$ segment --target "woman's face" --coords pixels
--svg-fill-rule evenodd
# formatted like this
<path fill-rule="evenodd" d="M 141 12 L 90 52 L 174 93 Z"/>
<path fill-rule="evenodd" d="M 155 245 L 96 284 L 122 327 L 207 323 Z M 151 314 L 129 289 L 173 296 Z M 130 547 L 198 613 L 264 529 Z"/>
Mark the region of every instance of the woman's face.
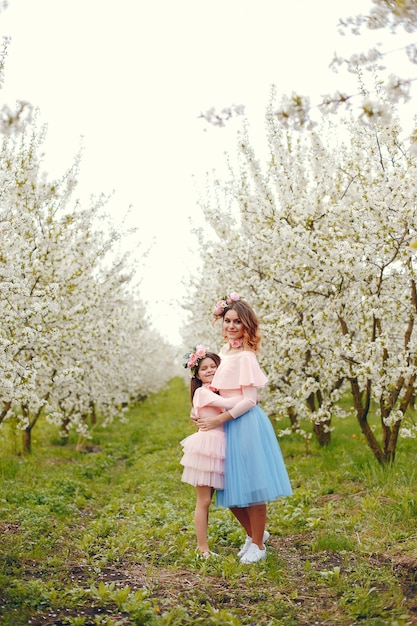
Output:
<path fill-rule="evenodd" d="M 224 335 L 228 341 L 232 341 L 237 340 L 243 338 L 244 334 L 244 326 L 237 313 L 234 309 L 229 309 L 225 314 L 223 318 L 223 331 Z"/>
<path fill-rule="evenodd" d="M 211 382 L 213 378 L 217 368 L 215 361 L 209 357 L 205 357 L 200 363 L 196 377 L 201 380 L 202 384 L 207 384 Z"/>

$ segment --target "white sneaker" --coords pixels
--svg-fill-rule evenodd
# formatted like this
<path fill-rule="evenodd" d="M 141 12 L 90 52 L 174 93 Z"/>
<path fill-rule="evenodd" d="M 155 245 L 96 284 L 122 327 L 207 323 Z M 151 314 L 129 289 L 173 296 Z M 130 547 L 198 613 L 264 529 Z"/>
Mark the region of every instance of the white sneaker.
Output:
<path fill-rule="evenodd" d="M 255 544 L 252 543 L 245 554 L 241 557 L 240 562 L 244 564 L 248 564 L 255 563 L 262 559 L 266 557 L 266 547 L 262 550 Z"/>
<path fill-rule="evenodd" d="M 247 535 L 245 541 L 237 555 L 239 558 L 243 556 L 248 550 L 252 543 L 252 538 Z"/>
<path fill-rule="evenodd" d="M 237 555 L 239 558 L 243 556 L 248 550 L 252 543 L 252 538 L 248 536 L 247 535 L 245 542 L 241 548 Z M 268 540 L 270 536 L 270 534 L 268 531 L 264 531 L 263 538 L 263 543 L 265 544 Z"/>

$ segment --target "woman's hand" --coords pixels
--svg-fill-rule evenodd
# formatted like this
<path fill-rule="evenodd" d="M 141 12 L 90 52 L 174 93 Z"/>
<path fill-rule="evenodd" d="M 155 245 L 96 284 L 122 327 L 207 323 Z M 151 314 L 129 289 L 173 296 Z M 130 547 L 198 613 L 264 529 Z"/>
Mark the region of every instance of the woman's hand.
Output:
<path fill-rule="evenodd" d="M 209 430 L 217 427 L 223 423 L 221 419 L 218 418 L 221 416 L 211 416 L 209 417 L 201 417 L 196 420 L 196 422 L 200 430 L 204 431 L 208 431 Z"/>
<path fill-rule="evenodd" d="M 200 417 L 196 419 L 196 424 L 198 425 L 199 429 L 203 431 L 207 431 L 215 428 L 221 425 L 226 421 L 233 419 L 229 412 L 226 411 L 217 415 L 206 417 Z"/>

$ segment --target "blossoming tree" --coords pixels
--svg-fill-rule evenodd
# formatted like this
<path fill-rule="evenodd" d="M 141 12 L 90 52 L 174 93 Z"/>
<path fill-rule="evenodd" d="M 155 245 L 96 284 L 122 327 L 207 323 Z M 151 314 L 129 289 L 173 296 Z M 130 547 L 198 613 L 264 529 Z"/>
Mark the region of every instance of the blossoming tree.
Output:
<path fill-rule="evenodd" d="M 335 129 L 329 121 L 320 128 L 320 132 L 300 133 L 284 129 L 272 103 L 267 112 L 268 154 L 263 165 L 257 160 L 246 127 L 238 137 L 239 162 L 230 166 L 229 180 L 213 182 L 213 198 L 202 202 L 205 215 L 215 234 L 210 249 L 204 241 L 203 277 L 196 291 L 197 306 L 189 304 L 195 321 L 207 318 L 219 294 L 235 288 L 250 300 L 260 315 L 265 337 L 262 360 L 270 379 L 269 413 L 286 412 L 297 427 L 306 416 L 312 421 L 317 436 L 322 443 L 329 441 L 332 417 L 346 415 L 339 402 L 342 394 L 349 390 L 358 423 L 379 463 L 393 462 L 399 434 L 415 436 L 417 430 L 405 417 L 416 392 L 417 352 L 415 323 L 417 307 L 413 245 L 417 238 L 416 163 L 400 140 L 400 129 L 396 123 L 385 125 L 381 122 L 360 126 L 354 119 L 344 122 L 344 141 L 335 142 Z M 201 342 L 207 342 L 212 335 L 200 336 Z"/>
<path fill-rule="evenodd" d="M 49 181 L 42 169 L 42 146 L 46 129 L 38 129 L 33 107 L 28 102 L 18 102 L 15 108 L 2 104 L 0 120 L 0 194 L 0 428 L 7 420 L 23 432 L 23 452 L 30 452 L 32 431 L 42 414 L 56 425 L 64 436 L 73 428 L 87 436 L 89 424 L 98 419 L 106 421 L 123 416 L 126 407 L 160 388 L 173 375 L 174 351 L 150 325 L 144 305 L 128 286 L 134 270 L 127 258 L 116 255 L 115 244 L 122 236 L 110 225 L 101 224 L 106 199 L 100 196 L 84 209 L 73 199 L 80 161 L 77 156 L 72 167 L 58 180 Z M 0 88 L 4 80 L 8 41 L 4 38 L 0 56 Z M 8 3 L 2 2 L 0 10 Z"/>
<path fill-rule="evenodd" d="M 338 73 L 342 68 L 357 76 L 359 89 L 345 86 L 341 78 L 341 87 L 334 92 L 323 95 L 319 101 L 313 103 L 308 95 L 298 93 L 284 94 L 276 108 L 275 113 L 283 126 L 300 130 L 314 128 L 320 115 L 332 114 L 349 111 L 354 112 L 359 122 L 380 119 L 389 123 L 398 104 L 405 104 L 411 102 L 413 85 L 417 79 L 415 68 L 417 64 L 417 44 L 411 37 L 417 29 L 417 10 L 415 0 L 368 0 L 363 6 L 363 13 L 355 16 L 339 17 L 339 34 L 366 35 L 370 36 L 377 32 L 381 34 L 375 41 L 369 41 L 369 50 L 360 49 L 347 56 L 335 54 L 329 65 Z M 244 105 L 224 107 L 219 113 L 212 107 L 199 116 L 214 126 L 224 126 L 231 118 L 246 114 Z M 413 150 L 417 152 L 417 131 L 415 127 L 409 135 Z M 392 59 L 401 54 L 401 64 L 395 63 Z M 361 36 L 358 40 L 360 47 L 367 39 Z"/>
<path fill-rule="evenodd" d="M 32 430 L 43 414 L 66 434 L 71 427 L 86 435 L 91 419 L 109 420 L 122 415 L 126 406 L 156 390 L 172 375 L 173 350 L 150 327 L 143 304 L 133 296 L 128 287 L 133 269 L 125 257 L 118 258 L 114 251 L 114 244 L 121 236 L 113 229 L 98 225 L 104 208 L 104 198 L 99 198 L 84 210 L 72 198 L 76 183 L 79 161 L 59 180 L 50 182 L 42 171 L 40 149 L 44 135 L 29 121 L 19 118 L 18 129 L 10 123 L 1 143 L 0 186 L 2 192 L 0 216 L 0 239 L 2 244 L 0 258 L 0 346 L 0 423 L 13 418 L 23 433 L 24 452 L 30 452 Z M 164 357 L 168 367 L 163 368 L 155 358 L 155 353 Z M 154 342 L 154 354 L 148 349 L 151 337 Z"/>

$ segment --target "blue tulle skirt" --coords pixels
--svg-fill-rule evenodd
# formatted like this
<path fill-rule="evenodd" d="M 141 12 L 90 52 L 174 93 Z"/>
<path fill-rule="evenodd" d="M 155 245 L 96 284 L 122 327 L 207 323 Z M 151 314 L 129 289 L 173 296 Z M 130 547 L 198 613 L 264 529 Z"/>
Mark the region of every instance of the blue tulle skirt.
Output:
<path fill-rule="evenodd" d="M 292 489 L 280 448 L 272 425 L 267 415 L 258 405 L 244 414 L 224 424 L 226 437 L 225 480 L 223 490 L 216 491 L 216 505 L 224 507 L 244 507 L 268 502 L 292 494 Z"/>

